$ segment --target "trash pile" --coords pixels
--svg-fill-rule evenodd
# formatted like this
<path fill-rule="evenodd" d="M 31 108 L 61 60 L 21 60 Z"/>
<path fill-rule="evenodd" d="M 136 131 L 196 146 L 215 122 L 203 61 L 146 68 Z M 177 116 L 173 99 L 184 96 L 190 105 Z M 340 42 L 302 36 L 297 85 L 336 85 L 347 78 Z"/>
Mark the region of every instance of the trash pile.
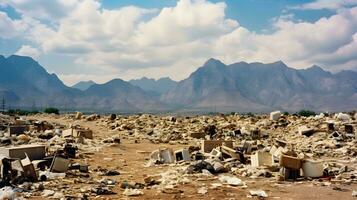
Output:
<path fill-rule="evenodd" d="M 101 116 L 97 114 L 85 115 L 79 112 L 61 116 L 68 124 L 51 123 L 43 120 L 32 120 L 43 116 L 34 116 L 30 119 L 4 115 L 0 115 L 0 151 L 1 163 L 0 198 L 42 197 L 60 199 L 67 198 L 85 199 L 96 196 L 117 194 L 117 186 L 123 191 L 118 195 L 129 196 L 143 196 L 146 190 L 155 190 L 167 194 L 181 194 L 185 192 L 178 186 L 195 183 L 200 180 L 210 180 L 210 185 L 197 184 L 197 195 L 204 195 L 213 189 L 225 187 L 247 188 L 246 196 L 264 198 L 272 195 L 260 188 L 250 188 L 250 180 L 267 180 L 271 183 L 297 182 L 328 183 L 357 183 L 357 150 L 356 143 L 357 113 L 340 113 L 334 114 L 322 113 L 316 116 L 304 117 L 296 115 L 286 115 L 277 110 L 267 115 L 240 115 L 236 114 L 205 116 L 166 116 L 145 114 L 128 116 L 112 114 L 108 116 Z M 146 169 L 160 169 L 160 173 L 145 174 L 141 182 L 116 180 L 111 177 L 122 175 L 118 170 L 106 167 L 91 167 L 88 162 L 96 152 L 100 152 L 103 148 L 120 146 L 123 141 L 136 144 L 149 141 L 159 147 L 155 150 L 149 153 L 146 160 L 141 161 Z M 109 137 L 98 136 L 94 130 L 81 126 L 85 122 L 95 123 L 98 129 L 107 130 Z M 85 185 L 75 190 L 69 190 L 69 185 L 78 184 Z"/>
<path fill-rule="evenodd" d="M 201 146 L 190 146 L 186 149 L 174 150 L 170 148 L 159 149 L 152 152 L 147 167 L 176 163 L 177 170 L 182 173 L 182 166 L 185 165 L 186 182 L 190 182 L 190 174 L 212 175 L 219 176 L 220 183 L 248 187 L 244 182 L 236 177 L 242 177 L 254 179 L 261 178 L 269 178 L 276 182 L 287 181 L 324 181 L 352 183 L 357 183 L 356 147 L 356 131 L 357 122 L 355 116 L 341 113 L 334 115 L 322 114 L 311 117 L 287 116 L 282 115 L 280 111 L 275 111 L 270 114 L 269 118 L 262 116 L 255 117 L 227 116 L 215 116 L 207 120 L 214 124 L 207 125 L 195 134 L 187 135 L 192 140 L 197 142 L 196 138 L 201 138 L 198 142 Z M 268 197 L 268 194 L 260 190 L 250 190 L 250 196 Z M 206 189 L 202 187 L 198 193 L 205 193 Z M 176 187 L 176 183 L 171 183 L 170 189 Z M 190 123 L 196 123 L 197 118 L 193 118 Z M 161 185 L 160 180 L 155 183 Z M 231 174 L 235 176 L 229 176 L 225 174 Z M 237 120 L 232 124 L 233 119 Z M 182 137 L 187 139 L 186 135 Z M 197 126 L 194 131 L 198 130 Z"/>
<path fill-rule="evenodd" d="M 1 115 L 0 118 L 0 134 L 1 138 L 0 143 L 0 163 L 1 169 L 0 178 L 0 199 L 21 199 L 21 197 L 42 196 L 42 197 L 59 199 L 66 198 L 86 199 L 90 196 L 101 194 L 114 194 L 107 188 L 108 182 L 100 182 L 94 187 L 85 189 L 81 192 L 68 190 L 63 189 L 66 187 L 65 181 L 74 180 L 80 178 L 93 183 L 93 177 L 90 172 L 89 167 L 85 160 L 92 151 L 97 150 L 109 143 L 121 143 L 116 140 L 104 142 L 99 140 L 95 140 L 93 131 L 78 125 L 70 125 L 65 126 L 58 124 L 50 123 L 46 121 L 28 120 L 12 116 Z"/>

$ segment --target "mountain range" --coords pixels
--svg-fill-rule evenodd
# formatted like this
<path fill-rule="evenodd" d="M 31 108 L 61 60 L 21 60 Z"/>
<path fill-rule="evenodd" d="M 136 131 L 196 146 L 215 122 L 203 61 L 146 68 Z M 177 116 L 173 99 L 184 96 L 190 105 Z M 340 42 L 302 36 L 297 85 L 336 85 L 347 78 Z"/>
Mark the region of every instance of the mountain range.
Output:
<path fill-rule="evenodd" d="M 0 97 L 5 98 L 7 107 L 12 108 L 24 108 L 52 106 L 67 110 L 77 110 L 99 112 L 211 112 L 267 112 L 277 109 L 289 111 L 296 111 L 302 109 L 311 109 L 317 111 L 335 111 L 352 110 L 357 108 L 357 71 L 344 71 L 334 74 L 316 66 L 300 70 L 288 67 L 281 61 L 267 64 L 239 62 L 227 65 L 216 59 L 210 59 L 184 80 L 177 82 L 167 78 L 162 78 L 157 80 L 145 78 L 127 81 L 115 79 L 103 84 L 97 84 L 91 81 L 78 83 L 71 87 L 66 86 L 55 74 L 50 74 L 37 62 L 29 57 L 13 55 L 7 58 L 0 56 Z"/>

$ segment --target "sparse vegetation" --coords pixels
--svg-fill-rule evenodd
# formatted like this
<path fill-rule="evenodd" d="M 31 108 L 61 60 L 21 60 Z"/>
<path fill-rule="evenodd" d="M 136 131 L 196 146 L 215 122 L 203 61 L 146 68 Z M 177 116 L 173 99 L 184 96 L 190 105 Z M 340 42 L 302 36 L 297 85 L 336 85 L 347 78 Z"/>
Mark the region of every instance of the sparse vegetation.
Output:
<path fill-rule="evenodd" d="M 246 114 L 248 117 L 254 117 L 255 115 L 253 113 L 249 112 Z"/>
<path fill-rule="evenodd" d="M 59 110 L 57 108 L 49 107 L 50 108 L 46 108 L 44 111 L 44 113 L 50 114 L 54 113 L 52 114 L 59 114 Z"/>
<path fill-rule="evenodd" d="M 36 114 L 40 112 L 38 111 L 32 111 L 17 109 L 11 109 L 7 111 L 7 114 L 12 115 L 27 115 Z"/>
<path fill-rule="evenodd" d="M 297 113 L 300 117 L 301 116 L 307 117 L 316 115 L 317 114 L 313 111 L 309 110 L 301 110 Z"/>

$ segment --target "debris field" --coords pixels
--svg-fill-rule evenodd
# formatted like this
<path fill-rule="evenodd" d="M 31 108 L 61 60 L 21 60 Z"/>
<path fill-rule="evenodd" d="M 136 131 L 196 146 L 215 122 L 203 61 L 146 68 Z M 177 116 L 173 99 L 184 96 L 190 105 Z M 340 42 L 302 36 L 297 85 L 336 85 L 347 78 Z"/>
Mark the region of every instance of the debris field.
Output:
<path fill-rule="evenodd" d="M 128 115 L 106 115 L 74 113 L 57 115 L 51 114 L 40 114 L 25 116 L 13 116 L 0 114 L 0 156 L 1 160 L 0 187 L 0 199 L 357 199 L 357 138 L 356 134 L 357 124 L 357 113 L 324 113 L 314 116 L 307 117 L 285 114 L 275 111 L 269 114 L 261 115 L 220 114 L 214 115 L 152 115 L 148 114 Z"/>

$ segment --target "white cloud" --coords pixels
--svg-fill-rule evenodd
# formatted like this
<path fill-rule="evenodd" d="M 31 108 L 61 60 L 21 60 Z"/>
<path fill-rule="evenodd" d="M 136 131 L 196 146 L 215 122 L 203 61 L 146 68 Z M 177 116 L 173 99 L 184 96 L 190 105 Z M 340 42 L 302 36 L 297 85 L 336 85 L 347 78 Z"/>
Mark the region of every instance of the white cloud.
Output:
<path fill-rule="evenodd" d="M 56 21 L 61 18 L 65 16 L 69 13 L 72 12 L 81 0 L 0 0 L 0 5 L 5 6 L 10 6 L 14 8 L 18 12 L 28 17 L 31 17 L 36 19 L 40 19 Z"/>
<path fill-rule="evenodd" d="M 100 1 L 93 0 L 75 1 L 69 11 L 62 15 L 56 14 L 56 25 L 47 24 L 42 18 L 35 18 L 29 13 L 17 8 L 22 14 L 22 19 L 14 20 L 0 12 L 0 38 L 21 37 L 36 45 L 32 47 L 46 54 L 64 55 L 75 58 L 73 65 L 88 67 L 82 71 L 101 71 L 100 75 L 88 74 L 60 75 L 67 82 L 73 83 L 81 79 L 91 79 L 100 82 L 112 77 L 119 77 L 127 79 L 145 76 L 156 78 L 167 76 L 177 80 L 185 78 L 206 60 L 211 57 L 216 57 L 227 63 L 240 61 L 257 62 L 271 62 L 282 60 L 292 67 L 307 67 L 314 64 L 319 64 L 331 70 L 348 69 L 356 68 L 356 61 L 357 7 L 338 10 L 335 15 L 328 18 L 322 18 L 315 22 L 293 21 L 290 15 L 284 15 L 272 22 L 274 32 L 264 33 L 255 33 L 239 25 L 238 21 L 227 18 L 225 14 L 226 3 L 213 3 L 206 0 L 179 0 L 176 6 L 164 8 L 160 10 L 150 10 L 132 6 L 109 10 L 102 8 Z M 6 31 L 1 27 L 7 27 Z"/>
<path fill-rule="evenodd" d="M 12 20 L 5 12 L 1 12 L 0 10 L 0 38 L 7 39 L 14 38 L 20 36 L 20 35 L 23 36 L 22 34 L 24 30 L 26 30 L 27 27 L 25 23 L 24 24 L 22 20 Z"/>
<path fill-rule="evenodd" d="M 356 6 L 357 4 L 357 0 L 319 0 L 312 2 L 303 4 L 301 5 L 292 7 L 292 9 L 311 10 L 318 10 L 322 9 L 337 10 L 345 7 L 352 6 Z"/>
<path fill-rule="evenodd" d="M 40 51 L 37 49 L 27 45 L 23 45 L 15 54 L 17 55 L 28 56 L 35 58 L 36 58 L 40 55 Z"/>

